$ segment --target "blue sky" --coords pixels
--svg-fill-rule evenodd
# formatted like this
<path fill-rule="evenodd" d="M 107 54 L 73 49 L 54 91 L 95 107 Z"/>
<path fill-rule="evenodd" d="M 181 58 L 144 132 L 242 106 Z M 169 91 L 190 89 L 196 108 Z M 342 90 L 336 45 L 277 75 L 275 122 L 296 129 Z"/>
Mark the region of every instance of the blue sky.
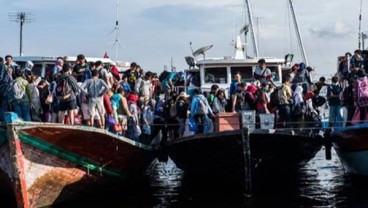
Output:
<path fill-rule="evenodd" d="M 164 0 L 150 1 L 146 0 L 136 1 L 120 0 L 119 14 L 120 32 L 119 36 L 120 44 L 118 59 L 125 61 L 136 61 L 146 70 L 161 71 L 164 65 L 170 66 L 171 57 L 177 69 L 183 69 L 187 66 L 184 57 L 191 54 L 189 42 L 193 42 L 193 50 L 212 43 L 214 47 L 207 53 L 207 57 L 232 56 L 234 52 L 231 43 L 235 35 L 244 23 L 244 0 L 178 0 L 174 1 Z M 114 34 L 107 36 L 115 28 L 115 0 L 106 0 L 102 1 L 92 0 L 65 0 L 61 1 L 39 0 L 2 0 L 0 15 L 1 38 L 0 57 L 9 54 L 16 56 L 19 52 L 19 25 L 8 20 L 8 14 L 21 11 L 30 12 L 36 16 L 37 21 L 24 25 L 24 55 L 74 56 L 80 53 L 90 56 L 102 57 L 106 50 L 112 59 L 116 57 L 113 45 L 115 38 Z M 294 0 L 295 7 L 303 39 L 310 65 L 315 67 L 318 74 L 332 74 L 336 69 L 336 57 L 348 51 L 354 51 L 358 46 L 358 20 L 360 0 Z M 289 19 L 287 0 L 251 0 L 254 18 L 258 19 L 260 55 L 272 57 L 281 57 L 290 52 L 294 53 L 296 63 L 301 61 L 297 44 L 291 23 Z M 363 14 L 362 31 L 368 31 L 367 25 L 368 17 L 368 4 L 363 3 Z M 250 45 L 248 49 L 250 56 L 252 51 Z"/>

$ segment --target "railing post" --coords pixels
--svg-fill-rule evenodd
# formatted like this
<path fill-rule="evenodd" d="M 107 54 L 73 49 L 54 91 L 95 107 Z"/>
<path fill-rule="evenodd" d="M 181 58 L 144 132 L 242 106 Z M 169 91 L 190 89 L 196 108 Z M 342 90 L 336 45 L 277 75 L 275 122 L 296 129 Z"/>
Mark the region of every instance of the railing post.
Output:
<path fill-rule="evenodd" d="M 252 197 L 252 182 L 251 159 L 250 140 L 250 135 L 249 128 L 242 128 L 242 140 L 243 146 L 244 166 L 244 174 L 245 172 L 244 179 L 244 196 L 248 198 Z"/>
<path fill-rule="evenodd" d="M 255 111 L 242 111 L 242 139 L 244 163 L 244 195 L 247 199 L 252 197 L 252 169 L 251 158 L 250 139 L 250 135 L 251 129 L 255 129 Z"/>

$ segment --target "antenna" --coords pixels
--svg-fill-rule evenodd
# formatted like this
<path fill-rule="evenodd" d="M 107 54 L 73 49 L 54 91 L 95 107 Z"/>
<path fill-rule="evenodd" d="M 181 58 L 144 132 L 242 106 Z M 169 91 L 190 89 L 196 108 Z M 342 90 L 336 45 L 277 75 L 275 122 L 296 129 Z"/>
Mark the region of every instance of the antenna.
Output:
<path fill-rule="evenodd" d="M 19 56 L 22 56 L 23 54 L 23 24 L 26 23 L 30 23 L 35 21 L 36 20 L 35 15 L 31 14 L 33 13 L 23 12 L 20 12 L 16 13 L 9 13 L 8 15 L 9 21 L 11 21 L 15 22 L 20 23 L 20 45 Z"/>
<path fill-rule="evenodd" d="M 361 34 L 362 44 L 362 49 L 365 50 L 365 41 L 368 37 L 367 33 L 362 32 Z"/>
<path fill-rule="evenodd" d="M 194 53 L 192 46 L 192 42 L 188 43 L 190 44 L 190 47 L 191 49 L 193 55 Z"/>
<path fill-rule="evenodd" d="M 213 45 L 207 45 L 209 46 L 205 46 L 200 48 L 193 52 L 193 56 L 195 57 L 201 54 L 203 55 L 203 59 L 205 59 L 205 52 L 213 47 Z"/>
<path fill-rule="evenodd" d="M 361 29 L 362 13 L 362 0 L 361 0 L 360 5 L 360 9 L 359 20 L 359 24 L 358 39 L 358 49 L 361 49 L 361 40 L 362 38 Z"/>
<path fill-rule="evenodd" d="M 247 24 L 243 26 L 243 28 L 239 31 L 239 35 L 240 34 L 244 33 L 245 41 L 243 50 L 245 54 L 245 57 L 247 57 L 247 48 L 244 47 L 247 47 L 247 35 L 249 31 L 249 25 Z"/>
<path fill-rule="evenodd" d="M 171 70 L 172 72 L 176 72 L 176 68 L 174 62 L 174 60 L 171 56 L 171 64 L 170 62 L 171 66 Z"/>
<path fill-rule="evenodd" d="M 108 36 L 112 34 L 114 31 L 115 33 L 115 40 L 113 44 L 113 46 L 115 49 L 115 61 L 119 60 L 118 59 L 118 46 L 121 47 L 121 45 L 119 39 L 119 0 L 116 0 L 116 16 L 115 27 L 108 35 Z"/>

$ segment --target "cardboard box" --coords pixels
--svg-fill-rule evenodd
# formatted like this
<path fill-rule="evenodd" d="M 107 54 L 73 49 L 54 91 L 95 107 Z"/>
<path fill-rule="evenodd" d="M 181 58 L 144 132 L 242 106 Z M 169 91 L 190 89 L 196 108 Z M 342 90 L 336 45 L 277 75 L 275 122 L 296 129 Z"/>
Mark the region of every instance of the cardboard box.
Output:
<path fill-rule="evenodd" d="M 254 110 L 244 110 L 241 112 L 242 120 L 242 127 L 244 128 L 255 129 L 256 125 L 255 126 L 256 122 L 256 111 Z"/>
<path fill-rule="evenodd" d="M 274 114 L 259 114 L 260 118 L 260 125 L 261 129 L 273 129 L 274 127 L 275 119 Z"/>
<path fill-rule="evenodd" d="M 240 115 L 237 113 L 219 113 L 217 117 L 215 117 L 215 121 L 214 123 L 215 127 L 215 131 L 219 132 L 223 131 L 227 131 L 240 129 Z"/>

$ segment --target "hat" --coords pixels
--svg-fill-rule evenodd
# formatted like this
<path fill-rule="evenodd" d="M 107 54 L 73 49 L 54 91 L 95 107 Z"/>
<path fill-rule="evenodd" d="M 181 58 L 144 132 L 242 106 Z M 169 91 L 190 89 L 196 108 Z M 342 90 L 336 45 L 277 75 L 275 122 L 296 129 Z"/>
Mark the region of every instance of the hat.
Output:
<path fill-rule="evenodd" d="M 138 96 L 134 93 L 130 93 L 127 98 L 127 102 L 130 102 L 137 103 L 138 99 Z"/>
<path fill-rule="evenodd" d="M 178 97 L 178 98 L 182 97 L 186 98 L 191 97 L 185 92 L 181 92 Z"/>
<path fill-rule="evenodd" d="M 26 63 L 26 67 L 30 69 L 32 69 L 34 65 L 32 61 L 27 61 Z"/>

